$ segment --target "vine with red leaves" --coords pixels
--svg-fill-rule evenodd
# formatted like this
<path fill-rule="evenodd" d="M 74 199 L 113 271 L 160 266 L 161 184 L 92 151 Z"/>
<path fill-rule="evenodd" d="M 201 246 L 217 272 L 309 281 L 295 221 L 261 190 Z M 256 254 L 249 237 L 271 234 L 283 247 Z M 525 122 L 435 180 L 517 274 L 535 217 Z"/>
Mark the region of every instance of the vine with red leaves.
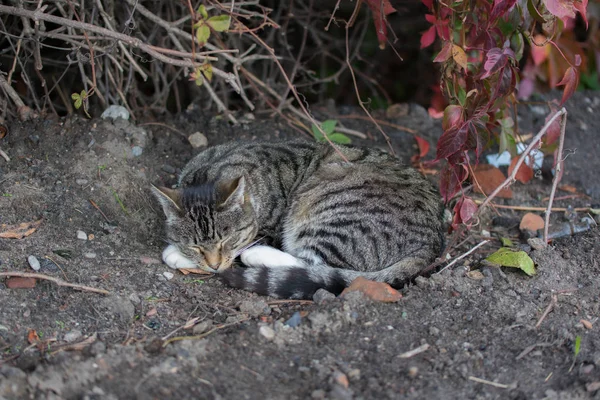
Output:
<path fill-rule="evenodd" d="M 438 37 L 443 46 L 433 61 L 441 63 L 441 89 L 449 104 L 444 110 L 442 123 L 444 132 L 437 144 L 437 160 L 447 161 L 442 168 L 440 190 L 445 200 L 449 201 L 461 190 L 462 184 L 468 177 L 471 158 L 477 163 L 482 150 L 494 141 L 498 142 L 500 154 L 508 149 L 514 157 L 516 153 L 511 110 L 516 100 L 516 92 L 519 79 L 518 63 L 523 56 L 526 40 L 535 50 L 536 46 L 551 45 L 560 50 L 556 42 L 562 28 L 580 13 L 587 27 L 586 9 L 588 0 L 526 0 L 519 2 L 515 0 L 476 0 L 468 2 L 459 1 L 451 3 L 422 0 L 430 12 L 425 18 L 433 25 L 421 36 L 421 48 L 432 45 Z M 580 54 L 561 54 L 568 65 L 561 80 L 554 85 L 564 85 L 561 107 L 577 88 L 581 58 Z M 477 210 L 475 203 L 463 193 L 455 206 L 454 226 L 468 222 Z M 557 123 L 544 138 L 542 150 L 551 152 L 558 137 L 559 127 Z M 519 173 L 523 180 L 531 179 L 533 172 L 530 165 L 523 164 Z"/>

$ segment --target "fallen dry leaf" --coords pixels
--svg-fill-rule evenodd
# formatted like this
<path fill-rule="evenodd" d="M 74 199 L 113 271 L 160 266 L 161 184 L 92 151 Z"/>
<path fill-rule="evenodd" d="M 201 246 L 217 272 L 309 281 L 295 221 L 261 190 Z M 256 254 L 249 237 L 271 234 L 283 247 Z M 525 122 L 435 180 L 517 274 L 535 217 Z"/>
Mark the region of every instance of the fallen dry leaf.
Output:
<path fill-rule="evenodd" d="M 600 390 L 600 381 L 595 381 L 597 382 L 591 382 L 587 384 L 586 385 L 586 390 L 589 392 L 594 392 L 598 390 Z"/>
<path fill-rule="evenodd" d="M 532 213 L 528 213 L 523 216 L 518 229 L 523 230 L 527 230 L 535 232 L 539 229 L 543 229 L 545 224 L 543 218 L 536 214 Z"/>
<path fill-rule="evenodd" d="M 344 388 L 348 388 L 349 386 L 349 381 L 347 377 L 344 373 L 337 371 L 339 372 L 334 373 L 334 378 L 335 382 L 344 387 Z"/>
<path fill-rule="evenodd" d="M 374 301 L 383 302 L 397 302 L 403 297 L 399 292 L 386 283 L 373 281 L 367 279 L 363 277 L 357 277 L 348 287 L 344 289 L 341 295 L 342 296 L 349 292 L 357 291 L 361 292 Z"/>
<path fill-rule="evenodd" d="M 206 271 L 205 271 L 201 269 L 198 268 L 194 269 L 177 269 L 185 275 L 191 274 L 208 275 L 213 275 L 213 273 Z"/>
<path fill-rule="evenodd" d="M 33 344 L 39 341 L 40 339 L 37 333 L 34 329 L 29 329 L 27 336 L 28 343 Z"/>
<path fill-rule="evenodd" d="M 578 191 L 574 186 L 568 185 L 563 185 L 558 187 L 559 190 L 565 191 L 573 194 L 577 194 L 578 192 Z"/>
<path fill-rule="evenodd" d="M 39 220 L 31 222 L 21 223 L 17 225 L 8 225 L 2 224 L 0 227 L 0 238 L 21 239 L 30 235 L 36 231 L 39 227 L 43 219 L 39 219 Z"/>
<path fill-rule="evenodd" d="M 155 308 L 153 308 L 149 310 L 145 315 L 148 317 L 149 317 L 153 316 L 157 314 L 157 309 Z"/>
<path fill-rule="evenodd" d="M 530 181 L 534 177 L 534 172 L 530 165 L 528 165 L 527 160 L 522 163 L 518 171 L 515 176 L 515 179 L 524 184 Z M 508 174 L 511 175 L 520 157 L 516 155 L 512 160 L 508 170 Z"/>
<path fill-rule="evenodd" d="M 34 278 L 14 277 L 10 277 L 5 280 L 5 284 L 7 288 L 14 289 L 28 289 L 36 287 L 36 279 Z"/>
<path fill-rule="evenodd" d="M 474 176 L 470 179 L 474 182 L 474 190 L 479 193 L 483 192 L 484 194 L 489 195 L 499 186 L 504 182 L 506 178 L 502 172 L 497 168 L 491 165 L 484 165 L 482 164 L 475 167 L 473 172 Z M 499 192 L 497 196 L 503 198 L 512 198 L 513 194 L 511 188 L 504 188 Z"/>
<path fill-rule="evenodd" d="M 583 319 L 580 320 L 580 321 L 586 329 L 592 329 L 593 326 L 591 322 L 587 320 Z"/>

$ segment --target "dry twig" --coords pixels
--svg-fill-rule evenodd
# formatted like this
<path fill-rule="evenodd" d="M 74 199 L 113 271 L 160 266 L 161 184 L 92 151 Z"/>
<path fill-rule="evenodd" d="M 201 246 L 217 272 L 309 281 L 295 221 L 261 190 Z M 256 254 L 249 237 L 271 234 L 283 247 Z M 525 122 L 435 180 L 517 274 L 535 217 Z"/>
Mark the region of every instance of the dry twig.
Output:
<path fill-rule="evenodd" d="M 70 287 L 77 290 L 86 291 L 107 295 L 111 293 L 107 291 L 83 285 L 70 283 L 63 280 L 59 278 L 52 277 L 47 275 L 36 273 L 12 272 L 0 272 L 0 276 L 13 277 L 18 277 L 39 279 L 46 280 L 53 282 L 59 286 Z"/>

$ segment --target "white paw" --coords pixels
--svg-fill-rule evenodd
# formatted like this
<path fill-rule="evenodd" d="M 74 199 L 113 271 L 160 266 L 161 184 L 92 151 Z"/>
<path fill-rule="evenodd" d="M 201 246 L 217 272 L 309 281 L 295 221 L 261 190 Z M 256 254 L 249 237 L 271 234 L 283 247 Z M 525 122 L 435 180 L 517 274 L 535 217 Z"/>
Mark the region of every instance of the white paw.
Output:
<path fill-rule="evenodd" d="M 269 246 L 257 245 L 259 246 L 254 246 L 244 251 L 241 255 L 241 259 L 244 264 L 251 267 L 265 266 L 270 268 L 296 266 L 301 266 L 302 262 L 294 256 Z"/>
<path fill-rule="evenodd" d="M 198 268 L 197 263 L 191 260 L 186 257 L 173 245 L 168 245 L 164 250 L 162 254 L 162 258 L 165 264 L 174 269 L 193 269 Z"/>

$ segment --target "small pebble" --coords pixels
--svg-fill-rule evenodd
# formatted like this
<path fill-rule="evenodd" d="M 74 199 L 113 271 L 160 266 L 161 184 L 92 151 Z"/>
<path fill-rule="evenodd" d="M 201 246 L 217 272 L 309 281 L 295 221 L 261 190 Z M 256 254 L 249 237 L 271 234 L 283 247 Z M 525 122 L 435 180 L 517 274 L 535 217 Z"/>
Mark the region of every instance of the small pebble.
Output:
<path fill-rule="evenodd" d="M 90 252 L 86 253 L 84 253 L 84 257 L 89 259 L 93 259 L 96 258 L 96 253 Z"/>
<path fill-rule="evenodd" d="M 414 366 L 409 368 L 408 374 L 410 378 L 416 378 L 419 372 L 418 367 L 417 367 Z"/>
<path fill-rule="evenodd" d="M 28 258 L 28 262 L 32 269 L 36 271 L 39 271 L 41 267 L 40 264 L 40 263 L 36 257 L 32 255 L 31 254 Z"/>
<path fill-rule="evenodd" d="M 330 301 L 336 298 L 336 296 L 332 293 L 322 288 L 317 290 L 313 296 L 313 301 L 318 304 L 322 304 L 326 302 Z"/>
<path fill-rule="evenodd" d="M 528 245 L 532 248 L 536 250 L 540 250 L 546 248 L 547 246 L 543 239 L 539 238 L 529 238 L 527 241 Z"/>
<path fill-rule="evenodd" d="M 206 136 L 199 132 L 195 132 L 195 133 L 189 136 L 188 139 L 193 148 L 205 147 L 209 144 L 208 143 Z"/>
<path fill-rule="evenodd" d="M 284 324 L 293 328 L 294 328 L 300 325 L 301 323 L 302 318 L 300 314 L 300 312 L 295 312 Z"/>
<path fill-rule="evenodd" d="M 166 271 L 162 274 L 167 280 L 171 280 L 174 276 L 174 274 L 170 272 Z"/>
<path fill-rule="evenodd" d="M 275 332 L 271 327 L 267 326 L 261 326 L 259 329 L 259 333 L 264 337 L 269 340 L 273 340 L 275 336 Z"/>
<path fill-rule="evenodd" d="M 85 240 L 84 241 L 88 239 L 88 237 L 86 233 L 80 230 L 78 230 L 77 233 L 77 239 L 81 240 Z"/>
<path fill-rule="evenodd" d="M 82 332 L 78 330 L 74 330 L 67 332 L 63 337 L 64 341 L 69 342 L 73 342 L 77 340 L 82 337 Z"/>
<path fill-rule="evenodd" d="M 195 335 L 197 335 L 205 333 L 212 329 L 213 325 L 213 321 L 211 320 L 205 320 L 193 326 L 192 333 Z"/>
<path fill-rule="evenodd" d="M 142 155 L 143 151 L 142 147 L 138 146 L 134 146 L 133 148 L 132 146 L 132 154 L 134 157 L 138 157 Z"/>
<path fill-rule="evenodd" d="M 128 110 L 124 107 L 117 105 L 111 105 L 102 113 L 101 118 L 104 119 L 109 119 L 109 118 L 114 120 L 118 118 L 123 118 L 121 119 L 127 120 L 130 118 L 130 114 Z"/>
<path fill-rule="evenodd" d="M 491 233 L 489 231 L 485 230 L 481 230 L 481 235 L 484 237 L 489 237 L 487 238 L 491 237 Z"/>
<path fill-rule="evenodd" d="M 89 234 L 88 236 L 88 240 L 92 241 L 93 239 L 94 241 L 95 235 L 93 234 Z"/>
<path fill-rule="evenodd" d="M 83 186 L 84 185 L 88 184 L 88 180 L 86 179 L 76 179 L 76 184 Z"/>
<path fill-rule="evenodd" d="M 174 174 L 178 171 L 175 168 L 170 165 L 167 164 L 163 164 L 161 168 L 162 170 L 163 171 L 170 174 Z"/>

